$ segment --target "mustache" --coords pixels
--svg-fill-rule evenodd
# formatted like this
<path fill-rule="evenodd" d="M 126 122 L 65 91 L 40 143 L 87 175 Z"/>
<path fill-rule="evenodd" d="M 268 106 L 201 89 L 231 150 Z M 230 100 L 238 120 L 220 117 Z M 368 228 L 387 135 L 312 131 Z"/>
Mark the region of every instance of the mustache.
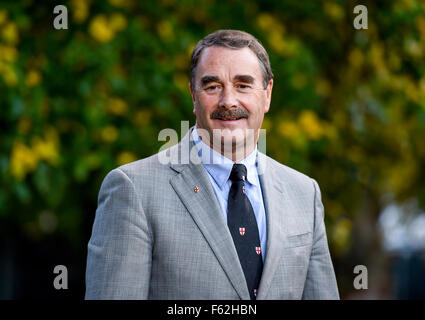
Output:
<path fill-rule="evenodd" d="M 230 120 L 235 120 L 241 118 L 248 118 L 249 116 L 248 112 L 245 110 L 241 108 L 233 109 L 226 109 L 220 108 L 218 109 L 217 109 L 212 113 L 210 117 L 211 119 Z"/>

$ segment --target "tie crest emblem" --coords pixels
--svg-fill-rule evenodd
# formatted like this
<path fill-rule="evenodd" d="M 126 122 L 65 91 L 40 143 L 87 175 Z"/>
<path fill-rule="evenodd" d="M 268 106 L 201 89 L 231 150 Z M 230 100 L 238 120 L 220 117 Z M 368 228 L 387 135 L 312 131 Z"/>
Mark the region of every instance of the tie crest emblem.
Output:
<path fill-rule="evenodd" d="M 243 235 L 244 237 L 245 232 L 245 228 L 244 227 L 240 227 L 239 230 L 239 231 L 242 237 Z"/>
<path fill-rule="evenodd" d="M 255 249 L 257 254 L 259 255 L 261 252 L 261 248 L 260 247 L 256 247 Z"/>

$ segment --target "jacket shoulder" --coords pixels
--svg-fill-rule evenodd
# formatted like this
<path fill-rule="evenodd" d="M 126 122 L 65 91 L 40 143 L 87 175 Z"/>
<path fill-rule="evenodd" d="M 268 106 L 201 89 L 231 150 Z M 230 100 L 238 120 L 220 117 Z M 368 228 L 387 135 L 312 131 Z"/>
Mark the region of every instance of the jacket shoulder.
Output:
<path fill-rule="evenodd" d="M 136 190 L 143 190 L 145 191 L 157 188 L 168 184 L 169 179 L 177 173 L 170 169 L 170 164 L 161 161 L 158 153 L 146 158 L 140 159 L 118 167 L 110 171 L 106 176 L 103 183 L 114 178 L 129 180 Z"/>
<path fill-rule="evenodd" d="M 284 184 L 290 190 L 294 191 L 298 193 L 314 192 L 314 179 L 303 173 L 283 164 L 268 156 L 266 156 L 267 164 L 267 168 L 277 180 Z"/>

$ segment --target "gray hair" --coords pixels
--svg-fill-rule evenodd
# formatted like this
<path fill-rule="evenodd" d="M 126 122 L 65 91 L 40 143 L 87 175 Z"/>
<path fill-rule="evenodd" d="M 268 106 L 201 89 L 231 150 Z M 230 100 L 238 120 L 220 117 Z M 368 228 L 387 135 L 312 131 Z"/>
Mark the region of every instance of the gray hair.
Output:
<path fill-rule="evenodd" d="M 268 55 L 266 51 L 259 41 L 252 35 L 246 32 L 238 30 L 219 30 L 206 36 L 198 42 L 192 53 L 191 60 L 191 74 L 190 83 L 193 89 L 194 87 L 194 81 L 196 69 L 198 63 L 202 52 L 206 47 L 217 46 L 233 49 L 241 49 L 246 47 L 250 48 L 257 57 L 259 62 L 263 77 L 263 87 L 266 89 L 270 80 L 273 79 L 273 76 Z"/>

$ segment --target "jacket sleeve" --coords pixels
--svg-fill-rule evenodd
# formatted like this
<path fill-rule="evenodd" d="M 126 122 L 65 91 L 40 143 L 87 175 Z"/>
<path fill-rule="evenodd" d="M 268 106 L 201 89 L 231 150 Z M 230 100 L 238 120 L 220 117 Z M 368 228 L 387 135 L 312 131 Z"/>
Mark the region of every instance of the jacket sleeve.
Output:
<path fill-rule="evenodd" d="M 314 230 L 313 245 L 310 258 L 308 271 L 303 293 L 302 299 L 310 299 L 315 300 L 324 299 L 328 300 L 339 299 L 338 289 L 334 271 L 329 251 L 325 227 L 324 220 L 324 208 L 322 203 L 320 190 L 316 181 L 312 178 L 315 192 L 314 201 Z"/>
<path fill-rule="evenodd" d="M 131 180 L 123 171 L 118 168 L 110 172 L 103 181 L 99 194 L 97 210 L 90 240 L 88 244 L 88 250 L 86 274 L 86 299 L 147 299 L 148 297 L 152 258 L 152 235 L 142 205 Z"/>

